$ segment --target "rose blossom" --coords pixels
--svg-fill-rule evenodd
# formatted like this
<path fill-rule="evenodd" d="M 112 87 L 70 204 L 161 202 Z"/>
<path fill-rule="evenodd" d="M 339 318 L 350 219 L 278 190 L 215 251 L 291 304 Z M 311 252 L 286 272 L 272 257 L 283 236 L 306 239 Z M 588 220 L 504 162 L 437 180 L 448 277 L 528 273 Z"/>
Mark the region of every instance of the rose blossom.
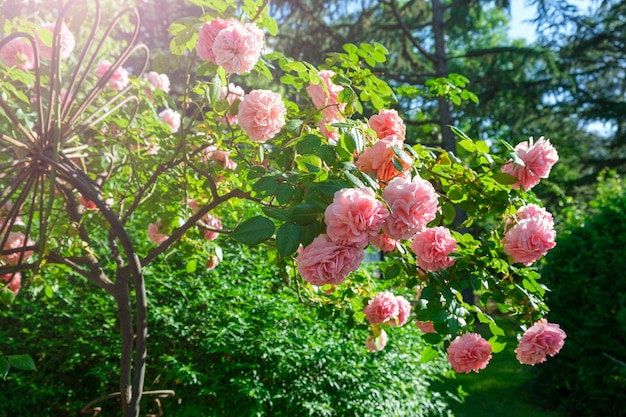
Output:
<path fill-rule="evenodd" d="M 507 222 L 505 234 L 502 241 L 504 245 L 504 250 L 508 255 L 512 256 L 515 262 L 524 263 L 527 267 L 540 258 L 556 245 L 555 241 L 556 235 L 552 215 L 544 209 L 534 204 L 530 204 L 519 209 L 514 219 Z"/>
<path fill-rule="evenodd" d="M 219 259 L 217 255 L 209 255 L 206 262 L 206 269 L 208 270 L 212 270 L 216 268 L 219 263 Z"/>
<path fill-rule="evenodd" d="M 22 38 L 15 38 L 4 45 L 0 51 L 0 57 L 5 65 L 12 67 L 14 66 L 23 70 L 29 70 L 33 69 L 35 65 L 33 48 L 31 44 Z"/>
<path fill-rule="evenodd" d="M 483 338 L 479 335 L 474 333 L 469 333 L 458 337 L 450 344 L 447 350 L 448 354 L 448 360 L 455 371 L 466 373 L 473 371 L 477 372 L 481 369 L 485 368 L 492 357 L 492 348 L 488 341 Z"/>
<path fill-rule="evenodd" d="M 60 51 L 59 55 L 61 60 L 68 59 L 75 47 L 75 39 L 73 35 L 66 25 L 62 22 L 60 30 L 60 39 L 59 43 Z M 46 46 L 39 36 L 37 32 L 35 38 L 38 48 L 40 57 L 47 60 L 52 60 L 52 45 L 54 44 L 54 40 L 51 46 Z M 48 23 L 40 27 L 37 31 L 49 31 L 52 38 L 56 23 Z"/>
<path fill-rule="evenodd" d="M 336 192 L 332 203 L 325 209 L 325 222 L 327 226 L 327 233 L 330 239 L 341 244 L 363 248 L 367 245 L 369 240 L 377 235 L 389 213 L 382 202 L 377 199 L 374 192 L 368 188 L 345 188 Z"/>
<path fill-rule="evenodd" d="M 147 81 L 154 86 L 154 87 L 163 91 L 168 94 L 170 90 L 170 82 L 169 77 L 165 74 L 160 74 L 154 71 L 150 71 L 147 76 Z"/>
<path fill-rule="evenodd" d="M 379 139 L 383 139 L 394 134 L 399 140 L 404 141 L 406 133 L 406 127 L 396 110 L 389 110 L 381 109 L 378 114 L 370 117 L 368 123 L 371 129 L 375 131 Z"/>
<path fill-rule="evenodd" d="M 400 308 L 398 300 L 394 295 L 388 292 L 380 292 L 373 298 L 363 310 L 363 312 L 368 320 L 372 324 L 381 324 L 399 317 L 400 312 Z"/>
<path fill-rule="evenodd" d="M 155 244 L 159 245 L 165 241 L 170 237 L 159 232 L 161 228 L 161 224 L 160 220 L 153 224 L 151 223 L 148 225 L 147 234 L 148 239 Z"/>
<path fill-rule="evenodd" d="M 338 129 L 330 124 L 340 122 L 340 118 L 333 119 L 329 119 L 324 116 L 318 121 L 318 128 L 320 132 L 328 141 L 329 145 L 335 146 L 337 143 L 340 137 Z"/>
<path fill-rule="evenodd" d="M 159 115 L 160 120 L 166 123 L 171 129 L 172 133 L 176 132 L 180 129 L 181 119 L 180 114 L 170 109 L 164 109 Z"/>
<path fill-rule="evenodd" d="M 363 152 L 360 154 L 355 162 L 356 167 L 362 172 L 369 175 L 374 174 L 378 181 L 383 184 L 388 182 L 394 178 L 403 175 L 409 167 L 408 163 L 398 158 L 395 153 L 393 147 L 403 149 L 403 142 L 395 136 L 389 136 L 381 140 L 378 140 L 373 146 L 365 148 Z M 399 172 L 393 162 L 395 158 L 405 170 Z"/>
<path fill-rule="evenodd" d="M 407 299 L 402 296 L 397 296 L 396 299 L 399 309 L 399 313 L 397 317 L 397 321 L 392 319 L 389 323 L 391 326 L 395 326 L 399 327 L 404 325 L 408 320 L 411 310 L 411 304 Z"/>
<path fill-rule="evenodd" d="M 384 349 L 388 341 L 388 335 L 382 328 L 378 337 L 374 337 L 373 335 L 369 335 L 365 343 L 366 348 L 371 352 L 376 352 L 380 351 Z"/>
<path fill-rule="evenodd" d="M 214 146 L 212 145 L 204 149 L 204 161 L 209 162 L 207 161 L 213 160 L 222 162 L 224 169 L 228 169 L 235 170 L 237 167 L 237 163 L 230 159 L 230 155 L 231 151 L 223 151 L 219 150 Z"/>
<path fill-rule="evenodd" d="M 271 91 L 265 90 L 254 90 L 243 98 L 239 106 L 238 117 L 239 126 L 247 133 L 251 140 L 258 142 L 263 142 L 275 136 L 282 128 L 285 122 L 286 109 L 280 95 Z"/>
<path fill-rule="evenodd" d="M 0 280 L 3 283 L 0 283 L 0 287 L 9 283 L 7 287 L 10 290 L 17 296 L 20 290 L 21 286 L 21 276 L 20 272 L 8 273 L 4 275 L 0 276 Z"/>
<path fill-rule="evenodd" d="M 364 257 L 363 250 L 358 248 L 340 245 L 330 240 L 327 235 L 323 234 L 315 238 L 312 243 L 302 250 L 296 258 L 297 266 L 299 272 L 305 280 L 316 286 L 322 286 L 326 284 L 339 284 L 344 281 L 347 275 L 359 267 Z"/>
<path fill-rule="evenodd" d="M 546 319 L 541 319 L 526 331 L 520 340 L 518 347 L 515 351 L 517 360 L 522 364 L 534 365 L 546 361 L 546 355 L 554 356 L 560 351 L 564 344 L 564 340 L 567 334 L 556 324 L 548 323 Z"/>
<path fill-rule="evenodd" d="M 220 18 L 216 18 L 215 20 L 206 23 L 200 28 L 198 41 L 196 45 L 196 50 L 198 55 L 202 60 L 214 63 L 215 65 L 215 55 L 213 51 L 213 47 L 216 37 L 221 30 L 231 25 L 240 24 L 237 20 L 232 19 L 224 20 Z"/>
<path fill-rule="evenodd" d="M 529 190 L 538 184 L 541 178 L 548 178 L 552 167 L 559 159 L 557 152 L 550 142 L 541 137 L 534 143 L 532 136 L 529 141 L 523 142 L 514 147 L 517 152 L 524 165 L 518 165 L 512 162 L 507 163 L 501 170 L 517 178 L 518 182 L 512 185 L 515 189 L 520 186 L 525 190 Z"/>
<path fill-rule="evenodd" d="M 425 228 L 428 223 L 435 219 L 439 208 L 438 203 L 438 196 L 432 184 L 426 180 L 417 176 L 412 180 L 402 177 L 398 177 L 389 182 L 382 194 L 383 199 L 386 201 L 391 210 L 391 214 L 386 220 L 383 228 L 390 237 L 397 240 L 406 239 L 410 239 L 417 233 Z"/>
<path fill-rule="evenodd" d="M 222 224 L 220 219 L 213 215 L 209 213 L 205 214 L 200 220 L 206 224 L 206 225 L 212 229 L 222 229 Z M 215 240 L 219 236 L 219 232 L 203 229 L 203 235 L 207 241 Z"/>
<path fill-rule="evenodd" d="M 233 74 L 240 74 L 248 72 L 253 69 L 260 57 L 263 46 L 263 34 L 261 30 L 253 24 L 242 25 L 241 23 L 237 22 L 229 25 L 218 32 L 213 42 L 212 49 L 215 59 L 215 63 L 223 68 L 228 73 Z"/>
<path fill-rule="evenodd" d="M 233 125 L 237 124 L 237 115 L 231 115 L 231 108 L 235 100 L 239 99 L 240 101 L 244 98 L 245 94 L 243 89 L 239 86 L 234 85 L 233 83 L 229 83 L 228 86 L 223 86 L 221 92 L 219 99 L 222 100 L 227 100 L 229 104 L 229 109 L 225 117 L 220 118 L 220 121 L 225 124 Z"/>
<path fill-rule="evenodd" d="M 340 113 L 345 107 L 345 103 L 338 103 L 338 98 L 339 94 L 343 89 L 343 87 L 333 83 L 331 79 L 335 74 L 332 70 L 323 70 L 318 73 L 321 81 L 316 84 L 311 84 L 307 87 L 307 91 L 311 98 L 315 107 L 319 110 L 320 108 L 324 117 L 328 120 L 334 120 L 340 117 Z"/>
<path fill-rule="evenodd" d="M 5 251 L 22 248 L 35 245 L 33 241 L 29 239 L 27 240 L 24 234 L 20 232 L 10 232 L 3 249 Z M 20 262 L 27 261 L 33 254 L 33 250 L 23 250 L 22 250 L 4 254 L 0 256 L 0 259 L 9 265 L 16 265 Z M 1 241 L 4 237 L 0 237 Z"/>
<path fill-rule="evenodd" d="M 416 321 L 416 326 L 424 333 L 436 333 L 436 330 L 434 329 L 434 325 L 432 321 L 428 321 L 424 322 L 420 321 Z"/>
<path fill-rule="evenodd" d="M 119 91 L 126 87 L 129 83 L 128 73 L 126 69 L 122 67 L 118 67 L 112 74 L 108 82 L 108 87 L 112 90 Z M 102 77 L 108 72 L 112 65 L 113 64 L 106 60 L 98 63 L 95 73 L 97 76 Z"/>
<path fill-rule="evenodd" d="M 428 228 L 421 232 L 416 234 L 412 242 L 411 247 L 417 258 L 418 266 L 424 270 L 437 272 L 442 268 L 447 268 L 454 264 L 454 259 L 448 256 L 449 254 L 457 251 L 456 241 L 451 235 L 449 230 L 442 226 L 432 228 Z"/>
<path fill-rule="evenodd" d="M 379 233 L 373 237 L 371 237 L 369 243 L 384 252 L 390 252 L 396 249 L 397 240 L 390 238 L 387 234 L 383 233 Z"/>

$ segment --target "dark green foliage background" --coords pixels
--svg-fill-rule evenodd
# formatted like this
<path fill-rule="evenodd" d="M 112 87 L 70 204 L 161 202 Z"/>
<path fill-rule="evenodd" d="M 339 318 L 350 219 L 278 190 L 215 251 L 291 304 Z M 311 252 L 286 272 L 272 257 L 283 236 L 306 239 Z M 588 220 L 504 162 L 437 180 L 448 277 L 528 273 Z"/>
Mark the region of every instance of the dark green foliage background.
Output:
<path fill-rule="evenodd" d="M 607 181 L 601 184 L 600 196 L 576 214 L 570 213 L 569 224 L 557 239 L 557 246 L 548 253 L 546 266 L 542 269 L 543 279 L 552 291 L 547 302 L 551 309 L 548 320 L 559 324 L 568 334 L 565 345 L 560 353 L 543 364 L 535 367 L 536 376 L 535 385 L 550 403 L 559 405 L 568 416 L 626 416 L 626 334 L 626 241 L 626 195 L 623 184 L 613 181 Z M 619 360 L 621 364 L 609 357 Z"/>
<path fill-rule="evenodd" d="M 164 400 L 165 416 L 406 416 L 449 415 L 446 401 L 451 394 L 428 391 L 430 383 L 444 375 L 449 368 L 443 358 L 424 364 L 419 363 L 420 354 L 425 345 L 414 325 L 388 330 L 391 341 L 383 353 L 369 354 L 363 346 L 367 331 L 346 328 L 346 320 L 317 319 L 317 310 L 299 303 L 294 292 L 285 286 L 276 268 L 268 266 L 267 254 L 259 249 L 232 246 L 225 249 L 225 260 L 213 271 L 205 271 L 199 259 L 197 271 L 186 267 L 193 259 L 183 250 L 175 250 L 146 270 L 150 317 L 149 353 L 146 389 L 174 389 L 177 397 Z M 37 364 L 38 373 L 11 370 L 8 379 L 0 382 L 0 416 L 76 416 L 79 408 L 101 395 L 117 391 L 119 339 L 113 301 L 101 291 L 77 278 L 68 276 L 50 300 L 23 289 L 14 305 L 0 312 L 0 336 L 5 355 L 16 352 L 32 354 Z M 100 415 L 117 415 L 114 401 L 108 401 Z"/>

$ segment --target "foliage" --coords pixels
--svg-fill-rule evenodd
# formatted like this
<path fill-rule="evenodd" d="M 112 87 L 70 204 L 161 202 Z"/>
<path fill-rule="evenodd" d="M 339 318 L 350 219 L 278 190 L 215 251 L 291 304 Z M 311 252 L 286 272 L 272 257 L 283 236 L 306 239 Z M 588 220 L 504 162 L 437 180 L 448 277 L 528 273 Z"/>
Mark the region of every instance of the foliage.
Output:
<path fill-rule="evenodd" d="M 547 296 L 551 307 L 550 317 L 561 324 L 568 334 L 567 342 L 561 353 L 552 360 L 536 369 L 534 382 L 538 392 L 543 394 L 552 405 L 560 407 L 567 415 L 594 416 L 620 416 L 625 414 L 626 384 L 626 283 L 621 277 L 626 266 L 623 251 L 626 240 L 626 231 L 623 219 L 626 212 L 626 189 L 623 180 L 610 175 L 600 179 L 596 197 L 585 207 L 573 208 L 563 218 L 567 220 L 560 235 L 558 245 L 546 258 L 547 262 L 542 271 L 543 278 L 553 291 Z"/>
<path fill-rule="evenodd" d="M 317 310 L 298 301 L 296 294 L 283 285 L 279 269 L 265 264 L 266 252 L 228 243 L 223 262 L 211 272 L 202 267 L 190 273 L 186 267 L 190 262 L 185 252 L 179 251 L 161 259 L 146 270 L 151 306 L 149 319 L 152 329 L 149 338 L 150 363 L 146 389 L 172 388 L 177 396 L 163 401 L 165 415 L 188 416 L 376 416 L 380 415 L 419 416 L 447 415 L 448 392 L 430 390 L 431 384 L 442 377 L 449 367 L 442 358 L 420 364 L 420 355 L 426 344 L 414 329 L 398 328 L 386 350 L 374 355 L 367 355 L 357 329 L 347 329 L 344 317 L 333 321 L 319 319 Z M 118 324 L 108 296 L 75 276 L 64 279 L 51 299 L 42 294 L 23 294 L 9 310 L 2 310 L 0 338 L 13 350 L 30 352 L 37 357 L 38 373 L 11 373 L 0 394 L 1 416 L 74 415 L 89 399 L 115 388 L 110 385 L 117 371 L 119 343 L 115 334 Z M 112 400 L 102 403 L 104 415 L 110 415 L 116 403 Z"/>
<path fill-rule="evenodd" d="M 233 267 L 261 268 L 279 275 L 300 301 L 318 308 L 318 320 L 339 320 L 351 331 L 314 322 L 312 328 L 333 333 L 332 344 L 339 344 L 346 333 L 363 343 L 367 336 L 379 337 L 386 328 L 396 337 L 412 325 L 397 331 L 399 312 L 382 323 L 369 323 L 362 309 L 382 290 L 407 297 L 414 318 L 432 323 L 436 331 L 423 338 L 430 346 L 420 350 L 420 360 L 434 361 L 456 336 L 473 330 L 476 318 L 490 329 L 489 343 L 494 354 L 505 348 L 504 331 L 478 306 L 466 303 L 460 293 L 468 287 L 481 292 L 483 306 L 490 300 L 525 325 L 541 318 L 548 309 L 543 300 L 546 290 L 534 267 L 515 262 L 514 255 L 506 252 L 503 237 L 523 221 L 515 216 L 519 208 L 538 202 L 533 193 L 512 186 L 519 180 L 499 170 L 507 163 L 526 164 L 509 144 L 493 151 L 486 141 L 475 141 L 456 127 L 446 127 L 458 138 L 458 152 L 421 144 L 418 138 L 380 137 L 365 115 L 368 108 L 384 110 L 397 101 L 391 86 L 377 76 L 376 66 L 386 62 L 389 51 L 380 43 L 346 44 L 344 51 L 330 54 L 321 68 L 283 56 L 278 50 L 259 58 L 264 28 L 270 36 L 277 31 L 263 1 L 193 2 L 207 8 L 199 18 L 184 18 L 171 25 L 170 59 L 162 59 L 163 68 L 185 69 L 185 83 L 171 96 L 141 75 L 148 63 L 147 48 L 134 45 L 140 30 L 134 10 L 123 9 L 105 29 L 99 28 L 98 8 L 87 12 L 65 5 L 53 31 L 51 56 L 43 57 L 46 45 L 39 45 L 38 30 L 32 22 L 7 37 L 1 46 L 19 40 L 33 51 L 33 70 L 19 67 L 24 54 L 13 64 L 2 65 L 0 87 L 6 92 L 1 97 L 0 209 L 1 275 L 21 273 L 35 293 L 41 292 L 59 306 L 59 314 L 76 304 L 54 296 L 55 278 L 65 279 L 83 294 L 81 278 L 109 293 L 118 309 L 103 316 L 108 330 L 119 330 L 122 336 L 119 388 L 124 416 L 137 416 L 143 388 L 148 327 L 148 299 L 163 297 L 164 316 L 156 318 L 152 333 L 172 327 L 183 331 L 183 340 L 194 340 L 187 327 L 169 321 L 170 314 L 182 314 L 190 302 L 187 293 L 174 297 L 176 286 L 165 287 L 164 272 L 176 277 L 182 272 L 193 275 L 203 263 L 213 268 L 219 259 L 234 260 L 215 241 L 221 233 L 240 243 L 267 248 L 266 261 L 254 267 L 233 262 Z M 445 253 L 447 269 L 420 266 L 408 237 L 401 235 L 378 269 L 361 267 L 340 285 L 321 285 L 322 290 L 297 273 L 297 258 L 330 228 L 324 215 L 340 191 L 358 191 L 378 207 L 381 221 L 392 205 L 383 197 L 391 179 L 377 168 L 363 168 L 366 153 L 383 144 L 386 171 L 401 180 L 415 178 L 428 185 L 435 202 L 430 223 L 419 226 L 473 227 L 472 232 L 452 231 L 454 253 Z M 274 388 L 274 378 L 282 380 L 293 369 L 277 362 L 276 350 L 241 350 L 245 372 L 237 361 L 228 370 L 244 376 L 237 391 L 248 397 L 260 396 L 262 403 L 237 402 L 248 411 L 281 402 L 282 394 L 267 394 Z M 196 44 L 235 35 L 249 39 L 255 68 L 248 75 L 231 66 L 233 74 L 207 57 L 199 63 Z M 445 101 L 476 98 L 463 90 L 468 79 L 449 73 L 430 82 L 425 100 Z M 184 370 L 175 378 L 150 367 L 146 386 L 184 378 L 195 384 L 201 372 L 182 358 L 195 353 L 196 346 L 174 354 L 164 353 L 158 358 Z M 109 376 L 94 383 L 110 391 L 110 377 L 119 371 L 110 365 L 109 351 L 87 355 L 93 361 L 70 362 L 69 371 Z M 229 334 L 229 322 L 209 321 L 199 331 L 206 332 L 199 346 L 218 356 L 220 367 L 230 359 L 209 343 L 231 335 L 237 341 L 242 330 Z M 297 335 L 273 333 L 289 329 L 284 317 L 292 310 L 280 310 L 275 317 L 269 309 L 277 304 L 269 302 L 256 312 L 259 319 L 270 319 L 272 325 L 258 337 L 299 339 Z M 78 36 L 75 53 L 62 59 L 64 19 L 85 21 L 86 36 Z M 358 231 L 363 247 L 337 241 L 331 244 L 358 251 L 380 235 L 382 222 L 375 229 Z M 231 18 L 214 39 L 199 36 L 199 28 L 218 17 Z M 228 316 L 248 331 L 262 326 L 248 310 L 239 317 Z M 270 68 L 281 69 L 281 91 L 295 91 L 281 96 L 265 88 L 274 76 Z M 246 85 L 246 94 L 231 101 L 223 89 L 236 81 Z M 302 88 L 319 88 L 327 102 L 318 104 L 302 93 Z M 310 395 L 305 378 L 287 390 Z M 258 355 L 272 365 L 272 370 L 247 362 Z M 235 63 L 248 62 L 239 50 L 226 53 Z M 354 376 L 325 370 L 322 375 L 345 378 L 355 384 Z M 329 398 L 329 409 L 357 407 Z M 214 282 L 215 296 L 221 299 L 230 294 Z M 101 335 L 100 350 L 111 345 L 109 333 Z M 414 388 L 394 382 L 398 395 Z M 552 239 L 552 217 L 546 224 L 545 238 Z M 553 162 L 539 161 L 546 176 Z M 316 374 L 316 378 L 334 389 L 341 389 Z M 366 215 L 363 212 L 349 218 L 357 223 Z M 358 400 L 369 408 L 379 410 L 363 398 Z M 439 397 L 434 394 L 432 407 L 439 408 Z M 171 266 L 154 263 L 162 256 Z M 317 361 L 305 352 L 302 361 Z M 75 395 L 86 395 L 84 383 Z M 332 84 L 336 96 L 328 103 Z M 271 97 L 273 105 L 258 100 Z M 457 218 L 458 207 L 467 217 Z"/>

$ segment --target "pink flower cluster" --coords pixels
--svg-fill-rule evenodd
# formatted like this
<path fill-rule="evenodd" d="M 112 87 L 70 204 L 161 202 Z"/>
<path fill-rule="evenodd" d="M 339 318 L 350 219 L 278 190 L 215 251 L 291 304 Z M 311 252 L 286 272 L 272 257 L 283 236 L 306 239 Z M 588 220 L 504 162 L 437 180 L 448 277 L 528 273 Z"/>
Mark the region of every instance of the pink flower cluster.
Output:
<path fill-rule="evenodd" d="M 377 235 L 389 214 L 383 203 L 377 199 L 373 191 L 368 188 L 346 188 L 336 192 L 332 203 L 326 208 L 325 215 L 328 236 L 333 241 L 343 245 L 365 248 L 370 240 Z"/>
<path fill-rule="evenodd" d="M 368 304 L 363 310 L 366 317 L 371 324 L 379 324 L 388 323 L 393 326 L 403 326 L 408 320 L 411 310 L 411 306 L 408 300 L 401 296 L 394 296 L 392 293 L 384 291 L 377 294 Z"/>
<path fill-rule="evenodd" d="M 358 268 L 363 260 L 364 254 L 362 248 L 342 245 L 335 242 L 326 235 L 322 234 L 315 238 L 312 243 L 302 250 L 296 258 L 297 266 L 300 275 L 307 281 L 316 286 L 322 286 L 326 284 L 339 284 L 344 281 L 347 275 Z"/>
<path fill-rule="evenodd" d="M 111 90 L 115 91 L 119 91 L 125 88 L 129 84 L 129 80 L 128 71 L 122 67 L 117 67 L 113 72 L 110 77 L 108 81 L 108 86 Z M 102 77 L 108 72 L 112 65 L 110 62 L 105 60 L 98 63 L 95 73 L 97 76 Z"/>
<path fill-rule="evenodd" d="M 25 250 L 24 248 L 32 246 L 35 244 L 31 239 L 27 239 L 23 233 L 19 232 L 10 232 L 4 245 L 3 251 L 15 250 L 14 252 L 1 255 L 0 258 L 3 262 L 9 265 L 16 265 L 19 263 L 24 262 L 31 258 L 33 254 L 33 250 Z M 4 240 L 4 236 L 0 236 L 0 240 Z"/>
<path fill-rule="evenodd" d="M 8 273 L 0 276 L 0 287 L 8 284 L 7 288 L 11 291 L 17 296 L 19 292 L 21 287 L 21 275 L 18 271 L 14 273 Z"/>
<path fill-rule="evenodd" d="M 35 68 L 34 51 L 32 45 L 27 41 L 22 38 L 15 38 L 4 45 L 0 51 L 0 58 L 4 63 L 6 65 L 10 67 L 16 67 L 23 70 L 30 70 Z"/>
<path fill-rule="evenodd" d="M 170 89 L 170 82 L 169 77 L 165 74 L 160 74 L 154 71 L 150 71 L 147 76 L 147 80 L 154 88 L 159 89 L 165 92 L 165 93 L 169 93 Z"/>
<path fill-rule="evenodd" d="M 553 166 L 558 160 L 558 156 L 557 152 L 550 142 L 542 137 L 533 143 L 533 137 L 528 141 L 517 144 L 515 149 L 524 165 L 520 165 L 510 162 L 502 167 L 502 171 L 511 175 L 517 178 L 519 181 L 512 186 L 516 188 L 521 186 L 525 190 L 529 190 L 538 184 L 541 178 L 547 178 Z"/>
<path fill-rule="evenodd" d="M 371 352 L 377 352 L 383 350 L 388 342 L 388 335 L 382 328 L 378 336 L 369 335 L 365 343 L 366 348 Z"/>
<path fill-rule="evenodd" d="M 75 39 L 72 33 L 64 23 L 61 23 L 59 45 L 60 47 L 59 56 L 61 60 L 67 60 L 75 48 Z M 53 54 L 52 45 L 50 46 L 45 45 L 39 35 L 42 31 L 49 31 L 51 37 L 55 28 L 55 23 L 48 23 L 39 28 L 36 34 L 36 42 L 38 46 L 40 57 L 47 60 L 51 60 Z"/>
<path fill-rule="evenodd" d="M 215 146 L 211 145 L 204 149 L 204 159 L 206 162 L 211 161 L 217 161 L 222 162 L 224 170 L 225 169 L 235 170 L 237 167 L 237 163 L 230 159 L 230 155 L 231 151 L 226 151 L 218 150 Z"/>
<path fill-rule="evenodd" d="M 205 23 L 199 30 L 199 37 L 196 50 L 200 58 L 220 66 L 229 73 L 240 74 L 248 72 L 254 68 L 260 56 L 264 43 L 264 33 L 253 23 L 244 24 L 234 19 L 225 20 L 218 18 L 210 22 Z"/>
<path fill-rule="evenodd" d="M 398 240 L 413 238 L 417 233 L 425 228 L 427 224 L 436 218 L 437 211 L 439 210 L 438 197 L 434 188 L 431 183 L 416 176 L 412 181 L 404 177 L 398 177 L 389 182 L 383 191 L 382 196 L 391 210 L 390 216 L 386 218 L 383 230 L 390 238 Z"/>
<path fill-rule="evenodd" d="M 159 245 L 165 241 L 170 237 L 159 232 L 162 226 L 160 220 L 155 223 L 149 223 L 147 230 L 147 236 L 150 241 L 155 244 Z"/>
<path fill-rule="evenodd" d="M 217 217 L 209 213 L 208 213 L 203 216 L 200 219 L 204 226 L 214 230 L 209 230 L 203 227 L 203 235 L 207 241 L 215 240 L 219 236 L 219 232 L 217 230 L 222 230 L 222 224 L 221 220 Z M 192 209 L 194 215 L 200 207 L 198 203 L 195 199 L 191 199 L 187 201 L 188 206 Z"/>
<path fill-rule="evenodd" d="M 449 362 L 455 371 L 466 373 L 473 371 L 477 372 L 486 367 L 492 357 L 492 348 L 488 341 L 483 338 L 479 335 L 474 333 L 470 333 L 458 337 L 452 341 L 447 350 Z"/>
<path fill-rule="evenodd" d="M 335 74 L 335 72 L 331 70 L 322 70 L 317 74 L 320 78 L 320 82 L 316 84 L 311 84 L 307 87 L 307 91 L 312 100 L 315 107 L 322 112 L 324 123 L 332 123 L 339 120 L 341 116 L 341 112 L 345 107 L 345 103 L 338 103 L 338 97 L 343 89 L 343 87 L 333 83 L 331 79 Z"/>
<path fill-rule="evenodd" d="M 237 124 L 237 115 L 231 115 L 230 108 L 236 100 L 242 100 L 245 95 L 244 90 L 239 86 L 229 83 L 228 86 L 223 86 L 219 99 L 222 100 L 227 100 L 229 104 L 229 110 L 225 118 L 220 119 L 221 122 L 225 124 L 233 125 Z"/>
<path fill-rule="evenodd" d="M 546 355 L 554 356 L 560 351 L 564 344 L 564 340 L 567 334 L 556 324 L 548 323 L 546 319 L 541 319 L 525 332 L 521 339 L 517 348 L 515 351 L 516 357 L 521 364 L 526 364 L 533 365 L 546 361 Z"/>
<path fill-rule="evenodd" d="M 159 113 L 160 120 L 167 124 L 170 128 L 172 133 L 176 133 L 179 130 L 181 122 L 181 117 L 179 113 L 174 111 L 170 109 L 166 109 Z"/>
<path fill-rule="evenodd" d="M 555 241 L 556 235 L 552 215 L 544 209 L 535 204 L 530 204 L 519 209 L 513 220 L 509 220 L 505 226 L 506 230 L 502 241 L 504 245 L 504 251 L 513 258 L 515 262 L 519 262 L 525 264 L 526 266 L 530 265 L 540 258 L 556 245 Z"/>
<path fill-rule="evenodd" d="M 405 140 L 406 132 L 406 127 L 403 121 L 399 116 L 396 110 L 391 110 L 381 109 L 377 115 L 371 116 L 368 123 L 371 129 L 375 131 L 379 139 L 383 139 L 390 136 L 395 136 L 398 140 L 403 141 Z"/>
<path fill-rule="evenodd" d="M 253 90 L 243 98 L 239 106 L 238 117 L 238 121 L 241 128 L 247 133 L 251 140 L 258 142 L 263 142 L 274 137 L 281 130 L 285 123 L 286 109 L 280 95 L 271 91 L 265 90 Z"/>
<path fill-rule="evenodd" d="M 355 162 L 355 164 L 360 171 L 369 175 L 373 174 L 382 187 L 394 178 L 404 175 L 406 171 L 410 168 L 410 164 L 406 161 L 398 158 L 394 150 L 394 146 L 402 151 L 405 142 L 395 135 L 391 135 L 375 142 L 373 146 L 364 149 Z M 394 164 L 394 159 L 403 168 L 400 171 Z"/>
<path fill-rule="evenodd" d="M 416 234 L 412 241 L 411 248 L 417 258 L 418 266 L 424 270 L 437 272 L 444 268 L 448 268 L 454 264 L 454 258 L 447 255 L 457 251 L 456 241 L 451 235 L 449 230 L 442 226 L 432 228 L 428 228 L 421 232 Z"/>

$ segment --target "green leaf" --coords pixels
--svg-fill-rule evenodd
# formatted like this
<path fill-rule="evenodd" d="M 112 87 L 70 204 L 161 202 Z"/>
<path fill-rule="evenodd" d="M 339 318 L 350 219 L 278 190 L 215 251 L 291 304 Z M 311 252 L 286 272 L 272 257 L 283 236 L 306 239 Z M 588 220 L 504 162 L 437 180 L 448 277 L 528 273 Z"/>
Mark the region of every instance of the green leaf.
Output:
<path fill-rule="evenodd" d="M 36 371 L 36 367 L 34 362 L 31 356 L 23 354 L 24 355 L 12 355 L 6 356 L 10 365 L 20 370 L 32 371 Z"/>
<path fill-rule="evenodd" d="M 517 178 L 507 173 L 501 172 L 497 173 L 493 173 L 493 179 L 497 182 L 504 185 L 510 185 L 514 184 L 518 182 Z"/>
<path fill-rule="evenodd" d="M 303 203 L 296 206 L 293 211 L 291 216 L 292 221 L 299 225 L 305 225 L 313 223 L 319 220 L 321 216 L 321 212 L 314 204 Z"/>
<path fill-rule="evenodd" d="M 435 359 L 438 355 L 438 351 L 430 346 L 428 346 L 421 352 L 420 359 L 420 363 L 426 363 L 431 361 Z"/>
<path fill-rule="evenodd" d="M 257 245 L 271 238 L 275 230 L 275 224 L 269 219 L 262 216 L 255 216 L 241 223 L 231 232 L 230 237 L 241 243 L 253 246 Z"/>
<path fill-rule="evenodd" d="M 474 152 L 476 151 L 476 147 L 474 143 L 471 140 L 467 139 L 463 139 L 458 142 L 458 145 L 469 152 Z"/>
<path fill-rule="evenodd" d="M 443 215 L 445 220 L 451 223 L 453 222 L 456 216 L 456 211 L 455 207 L 452 203 L 448 202 L 445 202 L 442 206 Z"/>
<path fill-rule="evenodd" d="M 285 223 L 279 227 L 276 236 L 276 244 L 278 251 L 281 256 L 286 257 L 296 252 L 300 243 L 300 240 L 302 227 L 292 223 Z"/>
<path fill-rule="evenodd" d="M 186 265 L 186 272 L 191 274 L 195 272 L 197 268 L 197 261 L 194 259 L 192 259 L 188 261 Z"/>
<path fill-rule="evenodd" d="M 284 183 L 282 183 L 277 187 L 275 195 L 277 200 L 280 204 L 287 204 L 293 195 L 293 188 L 290 184 Z"/>
<path fill-rule="evenodd" d="M 489 328 L 491 332 L 494 336 L 504 336 L 505 334 L 505 332 L 493 322 L 489 322 Z"/>
<path fill-rule="evenodd" d="M 9 362 L 4 358 L 6 357 L 0 357 L 0 378 L 1 376 L 4 380 L 5 379 L 9 371 L 10 366 Z"/>
<path fill-rule="evenodd" d="M 0 300 L 3 304 L 7 305 L 11 305 L 15 299 L 15 295 L 12 291 L 7 288 L 6 288 L 0 292 Z M 4 285 L 5 284 L 0 284 L 0 285 Z"/>
<path fill-rule="evenodd" d="M 489 342 L 492 348 L 492 353 L 498 353 L 502 351 L 506 348 L 506 343 L 497 341 L 497 337 L 493 336 L 495 337 L 489 338 Z"/>
<path fill-rule="evenodd" d="M 48 284 L 45 284 L 44 287 L 44 293 L 47 298 L 51 299 L 53 296 L 53 291 L 52 287 Z"/>
<path fill-rule="evenodd" d="M 440 337 L 442 336 L 437 333 L 427 333 L 422 336 L 422 337 L 426 343 L 432 344 L 436 344 L 440 343 L 442 338 Z"/>
<path fill-rule="evenodd" d="M 385 269 L 384 274 L 385 279 L 390 280 L 397 277 L 400 273 L 401 269 L 400 265 L 398 263 L 394 263 L 390 265 Z"/>

